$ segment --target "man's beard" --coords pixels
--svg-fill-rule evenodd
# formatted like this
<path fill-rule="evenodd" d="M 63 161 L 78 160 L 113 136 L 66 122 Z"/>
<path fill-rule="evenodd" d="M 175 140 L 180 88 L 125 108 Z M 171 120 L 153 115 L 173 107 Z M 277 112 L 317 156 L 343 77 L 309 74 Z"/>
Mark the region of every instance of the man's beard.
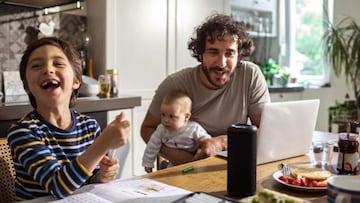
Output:
<path fill-rule="evenodd" d="M 221 89 L 226 84 L 217 84 L 212 80 L 210 76 L 210 72 L 212 72 L 216 74 L 217 75 L 230 74 L 230 68 L 226 67 L 222 68 L 217 66 L 218 67 L 210 67 L 208 70 L 205 65 L 202 65 L 202 70 L 208 81 L 208 82 L 214 86 L 215 86 L 215 89 Z"/>

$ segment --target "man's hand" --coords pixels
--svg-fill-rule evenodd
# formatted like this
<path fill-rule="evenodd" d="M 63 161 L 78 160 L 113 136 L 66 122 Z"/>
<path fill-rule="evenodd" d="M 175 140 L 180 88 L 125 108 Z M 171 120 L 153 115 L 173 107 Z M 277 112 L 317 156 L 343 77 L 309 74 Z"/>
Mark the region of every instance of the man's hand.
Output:
<path fill-rule="evenodd" d="M 199 149 L 199 152 L 194 155 L 193 160 L 193 161 L 206 158 L 211 156 L 215 156 L 217 152 L 222 151 L 227 149 L 227 136 L 225 135 L 220 135 L 222 136 L 217 136 L 210 139 L 201 139 L 196 143 L 194 147 L 191 148 L 191 151 L 198 151 Z"/>
<path fill-rule="evenodd" d="M 111 158 L 107 156 L 104 156 L 100 163 L 100 169 L 96 182 L 105 183 L 109 182 L 115 179 L 118 174 L 120 166 L 117 158 Z"/>
<path fill-rule="evenodd" d="M 160 151 L 160 155 L 164 158 L 170 161 L 172 164 L 177 165 L 185 163 L 192 161 L 193 157 L 193 153 L 186 150 L 175 148 L 170 148 L 163 144 Z"/>

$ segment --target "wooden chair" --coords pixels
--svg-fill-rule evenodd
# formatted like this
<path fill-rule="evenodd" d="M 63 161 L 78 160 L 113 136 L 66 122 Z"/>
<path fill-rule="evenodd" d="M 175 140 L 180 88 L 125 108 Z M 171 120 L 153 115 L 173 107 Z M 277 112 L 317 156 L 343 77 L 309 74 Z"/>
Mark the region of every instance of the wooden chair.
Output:
<path fill-rule="evenodd" d="M 0 138 L 0 203 L 7 202 L 5 203 L 15 202 L 15 177 L 16 177 L 11 154 L 6 138 Z"/>

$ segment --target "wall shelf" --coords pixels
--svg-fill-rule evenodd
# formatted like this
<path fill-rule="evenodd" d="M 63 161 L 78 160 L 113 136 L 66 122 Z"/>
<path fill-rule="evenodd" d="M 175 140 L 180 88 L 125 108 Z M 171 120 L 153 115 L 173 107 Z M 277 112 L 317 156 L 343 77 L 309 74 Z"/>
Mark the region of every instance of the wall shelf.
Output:
<path fill-rule="evenodd" d="M 277 11 L 277 0 L 230 0 L 230 11 L 233 18 L 240 22 L 244 22 L 248 30 L 249 34 L 253 37 L 275 37 L 277 34 L 277 22 L 276 24 L 277 19 L 276 15 Z"/>
<path fill-rule="evenodd" d="M 80 0 L 52 0 L 48 1 L 40 0 L 3 0 L 5 1 L 0 1 L 0 3 L 5 4 L 17 6 L 18 6 L 41 9 L 49 7 L 60 6 L 66 5 L 68 4 L 75 3 Z"/>

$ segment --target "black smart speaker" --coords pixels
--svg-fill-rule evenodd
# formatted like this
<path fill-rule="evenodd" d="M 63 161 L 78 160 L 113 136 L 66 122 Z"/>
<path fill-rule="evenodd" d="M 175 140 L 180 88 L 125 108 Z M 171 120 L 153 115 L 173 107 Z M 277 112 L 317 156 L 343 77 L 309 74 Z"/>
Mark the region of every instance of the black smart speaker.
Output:
<path fill-rule="evenodd" d="M 253 125 L 239 124 L 234 124 L 229 127 L 227 131 L 228 137 L 228 146 L 227 169 L 227 190 L 229 195 L 234 196 L 244 197 L 253 195 L 256 191 L 256 161 L 257 153 L 256 144 L 257 146 L 256 137 L 257 127 Z"/>

